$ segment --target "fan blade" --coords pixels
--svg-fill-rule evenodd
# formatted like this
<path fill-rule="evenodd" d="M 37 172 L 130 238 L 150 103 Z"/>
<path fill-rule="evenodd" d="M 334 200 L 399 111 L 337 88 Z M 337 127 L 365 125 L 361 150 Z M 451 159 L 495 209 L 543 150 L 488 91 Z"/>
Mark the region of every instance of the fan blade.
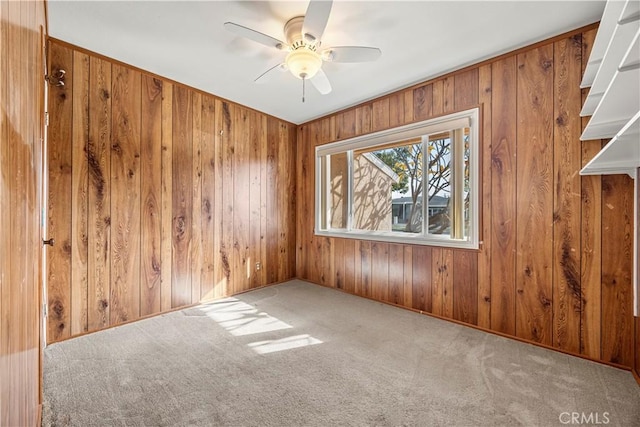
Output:
<path fill-rule="evenodd" d="M 280 50 L 284 49 L 288 46 L 284 42 L 262 33 L 246 27 L 231 22 L 227 22 L 223 24 L 227 30 L 241 36 L 270 47 L 274 47 Z"/>
<path fill-rule="evenodd" d="M 319 69 L 316 75 L 310 80 L 314 87 L 323 95 L 330 93 L 332 89 L 331 85 L 326 75 L 322 69 Z"/>
<path fill-rule="evenodd" d="M 325 61 L 349 63 L 362 62 L 368 62 L 377 60 L 381 55 L 382 53 L 380 49 L 371 47 L 353 46 L 343 46 L 339 47 L 334 47 L 323 50 L 321 56 Z"/>
<path fill-rule="evenodd" d="M 271 79 L 269 78 L 274 75 L 273 71 L 277 69 L 281 71 L 286 71 L 287 69 L 285 62 L 280 64 L 275 65 L 277 66 L 272 67 L 259 76 L 253 81 L 256 83 L 264 83 Z"/>
<path fill-rule="evenodd" d="M 320 41 L 327 24 L 332 6 L 333 1 L 315 0 L 311 0 L 308 6 L 305 16 L 302 28 L 302 36 L 307 42 L 311 43 Z"/>

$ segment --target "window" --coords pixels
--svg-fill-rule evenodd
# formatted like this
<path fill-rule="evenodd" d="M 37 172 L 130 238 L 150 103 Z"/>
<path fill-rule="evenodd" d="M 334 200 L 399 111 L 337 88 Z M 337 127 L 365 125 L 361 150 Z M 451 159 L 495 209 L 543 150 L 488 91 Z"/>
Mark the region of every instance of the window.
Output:
<path fill-rule="evenodd" d="M 478 108 L 397 128 L 316 147 L 316 234 L 393 242 L 470 248 L 478 248 Z"/>

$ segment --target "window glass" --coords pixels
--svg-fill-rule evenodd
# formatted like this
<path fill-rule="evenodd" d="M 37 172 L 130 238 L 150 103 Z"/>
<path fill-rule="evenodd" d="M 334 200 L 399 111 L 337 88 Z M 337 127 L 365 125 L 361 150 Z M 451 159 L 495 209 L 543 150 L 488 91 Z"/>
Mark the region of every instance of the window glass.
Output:
<path fill-rule="evenodd" d="M 391 130 L 316 147 L 317 178 L 316 183 L 317 208 L 316 213 L 316 233 L 365 239 L 476 248 L 478 244 L 478 227 L 477 208 L 478 188 L 477 129 L 473 126 L 478 120 L 478 110 L 474 109 Z"/>

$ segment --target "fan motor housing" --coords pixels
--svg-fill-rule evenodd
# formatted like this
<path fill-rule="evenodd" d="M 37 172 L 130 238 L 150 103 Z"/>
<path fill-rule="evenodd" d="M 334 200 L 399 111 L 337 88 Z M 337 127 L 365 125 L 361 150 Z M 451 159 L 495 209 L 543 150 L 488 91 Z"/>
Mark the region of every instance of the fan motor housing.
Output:
<path fill-rule="evenodd" d="M 284 27 L 284 32 L 286 40 L 289 45 L 294 50 L 302 47 L 306 47 L 311 49 L 311 45 L 307 44 L 304 40 L 302 34 L 302 29 L 304 21 L 305 16 L 297 16 L 287 21 Z M 315 46 L 312 47 L 315 49 Z"/>

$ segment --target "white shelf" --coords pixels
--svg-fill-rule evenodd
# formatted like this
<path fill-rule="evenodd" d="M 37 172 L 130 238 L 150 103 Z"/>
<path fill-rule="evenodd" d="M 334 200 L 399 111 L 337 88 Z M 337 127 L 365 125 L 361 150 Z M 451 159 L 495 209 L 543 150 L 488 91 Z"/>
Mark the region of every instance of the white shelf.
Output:
<path fill-rule="evenodd" d="M 593 115 L 605 92 L 609 83 L 614 76 L 629 46 L 640 27 L 640 20 L 632 19 L 640 13 L 640 2 L 636 0 L 629 0 L 625 3 L 617 1 L 609 1 L 605 10 L 605 15 L 614 6 L 621 9 L 616 16 L 604 15 L 600 25 L 608 29 L 612 23 L 614 28 L 609 37 L 609 42 L 600 61 L 588 95 L 580 114 L 582 116 L 588 116 Z M 581 87 L 584 87 L 587 71 L 594 68 L 598 59 L 594 58 L 593 67 L 589 67 L 593 60 L 590 56 Z M 600 30 L 597 31 L 596 41 L 600 40 Z"/>
<path fill-rule="evenodd" d="M 640 27 L 637 27 L 633 37 L 626 44 L 620 59 L 616 64 L 615 71 L 612 79 L 599 101 L 595 110 L 580 139 L 585 140 L 610 138 L 617 134 L 618 132 L 640 108 L 640 60 Z M 619 46 L 616 50 L 623 50 Z"/>
<path fill-rule="evenodd" d="M 625 1 L 607 1 L 591 52 L 583 77 L 580 87 L 583 88 L 591 87 L 593 83 L 617 24 L 619 18 L 625 5 Z"/>
<path fill-rule="evenodd" d="M 636 171 L 640 166 L 640 109 L 602 150 L 580 171 L 581 175 L 622 174 L 628 174 L 634 178 Z"/>

